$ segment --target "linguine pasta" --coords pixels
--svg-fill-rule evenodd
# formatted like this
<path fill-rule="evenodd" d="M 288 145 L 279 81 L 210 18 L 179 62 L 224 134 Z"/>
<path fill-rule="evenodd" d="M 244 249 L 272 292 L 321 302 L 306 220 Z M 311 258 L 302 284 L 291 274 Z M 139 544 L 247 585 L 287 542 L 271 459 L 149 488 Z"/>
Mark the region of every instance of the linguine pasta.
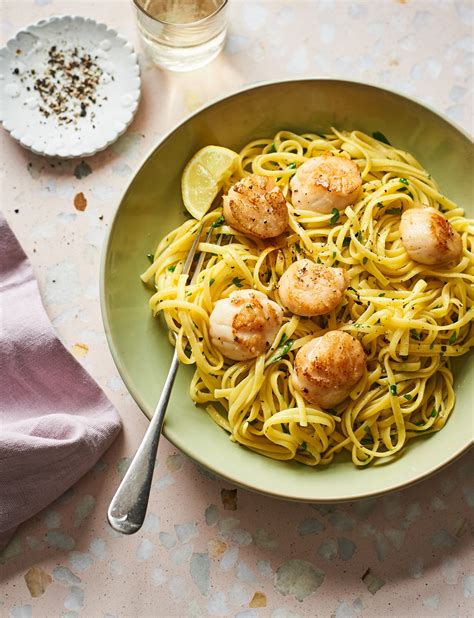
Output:
<path fill-rule="evenodd" d="M 191 285 L 181 270 L 200 223 L 192 218 L 168 234 L 158 245 L 151 265 L 141 277 L 156 289 L 149 302 L 154 314 L 162 314 L 181 363 L 196 366 L 189 392 L 194 403 L 203 405 L 213 420 L 230 434 L 231 439 L 261 454 L 280 460 L 295 459 L 308 465 L 329 464 L 337 452 L 346 448 L 357 466 L 395 454 L 412 438 L 442 429 L 453 409 L 455 399 L 450 359 L 466 353 L 473 344 L 474 225 L 459 207 L 440 192 L 435 182 L 413 156 L 358 131 L 344 132 L 335 130 L 327 135 L 281 131 L 272 139 L 257 139 L 242 148 L 236 169 L 223 191 L 249 173 L 273 176 L 288 200 L 290 224 L 288 234 L 265 241 L 245 236 L 225 224 L 220 207 L 204 216 L 204 230 L 212 235 L 198 246 L 207 258 L 196 283 Z M 304 257 L 327 266 L 339 266 L 347 270 L 351 282 L 341 305 L 327 315 L 304 319 L 287 311 L 271 350 L 253 360 L 237 362 L 227 360 L 210 344 L 209 317 L 215 302 L 240 288 L 254 288 L 280 304 L 278 280 L 291 263 Z M 324 410 L 306 402 L 290 381 L 295 352 L 314 337 L 334 329 L 344 330 L 360 340 L 367 355 L 367 371 L 348 398 L 334 409 Z M 363 183 L 362 192 L 356 204 L 328 215 L 294 209 L 290 204 L 289 181 L 300 163 L 328 151 L 338 156 L 352 158 L 360 167 Z M 399 239 L 400 214 L 408 208 L 430 206 L 441 210 L 462 238 L 463 254 L 457 265 L 428 266 L 411 261 Z"/>

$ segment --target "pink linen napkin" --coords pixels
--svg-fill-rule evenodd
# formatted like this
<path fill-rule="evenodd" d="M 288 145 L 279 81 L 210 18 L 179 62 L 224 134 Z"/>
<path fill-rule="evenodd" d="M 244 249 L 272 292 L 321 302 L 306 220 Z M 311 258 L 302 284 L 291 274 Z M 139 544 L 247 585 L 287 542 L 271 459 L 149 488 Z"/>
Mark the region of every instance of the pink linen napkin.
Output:
<path fill-rule="evenodd" d="M 5 546 L 18 525 L 42 509 L 58 497 L 91 468 L 116 437 L 120 429 L 120 419 L 112 405 L 97 385 L 57 338 L 44 309 L 30 262 L 0 212 L 0 550 Z"/>

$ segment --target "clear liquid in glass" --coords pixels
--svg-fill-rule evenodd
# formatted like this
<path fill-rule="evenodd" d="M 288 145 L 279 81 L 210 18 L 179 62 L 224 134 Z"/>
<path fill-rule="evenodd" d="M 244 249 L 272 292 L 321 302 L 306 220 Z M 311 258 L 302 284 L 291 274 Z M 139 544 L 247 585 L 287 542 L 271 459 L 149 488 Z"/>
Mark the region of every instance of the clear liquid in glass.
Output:
<path fill-rule="evenodd" d="M 223 4 L 222 0 L 191 0 L 187 1 L 179 0 L 144 0 L 143 7 L 147 13 L 154 18 L 164 22 L 175 24 L 186 24 L 201 20 L 211 15 Z"/>
<path fill-rule="evenodd" d="M 150 54 L 156 64 L 167 69 L 177 71 L 186 71 L 198 68 L 205 65 L 218 55 L 224 45 L 226 33 L 226 19 L 225 15 L 227 0 L 135 0 L 137 11 L 138 26 Z"/>

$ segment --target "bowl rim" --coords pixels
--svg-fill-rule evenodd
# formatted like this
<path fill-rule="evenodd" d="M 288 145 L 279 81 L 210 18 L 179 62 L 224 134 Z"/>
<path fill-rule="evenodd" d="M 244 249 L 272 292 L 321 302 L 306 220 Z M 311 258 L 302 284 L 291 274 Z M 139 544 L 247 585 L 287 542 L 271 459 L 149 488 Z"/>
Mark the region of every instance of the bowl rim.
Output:
<path fill-rule="evenodd" d="M 253 82 L 220 97 L 214 97 L 179 121 L 152 146 L 135 168 L 130 180 L 122 193 L 104 240 L 101 254 L 99 278 L 101 315 L 108 346 L 117 370 L 130 394 L 145 417 L 150 418 L 146 411 L 148 407 L 140 393 L 129 385 L 128 370 L 115 345 L 111 332 L 106 299 L 106 264 L 110 242 L 119 214 L 120 208 L 137 175 L 153 154 L 157 148 L 164 144 L 178 129 L 203 111 L 221 103 L 237 95 L 267 86 L 296 84 L 302 82 L 329 82 L 368 87 L 387 93 L 417 104 L 426 109 L 454 128 L 473 144 L 473 138 L 464 128 L 430 105 L 418 99 L 367 81 L 322 77 L 303 77 L 274 80 L 266 80 Z M 309 498 L 305 496 L 284 496 L 277 492 L 248 485 L 235 476 L 211 469 L 203 458 L 189 453 L 168 431 L 164 422 L 162 432 L 169 442 L 198 464 L 218 477 L 246 490 L 273 498 L 295 502 L 314 503 L 341 503 L 381 496 L 410 487 L 432 476 L 458 459 L 474 445 L 474 437 L 469 440 L 446 460 L 432 466 L 416 478 L 393 483 L 382 490 L 375 490 L 353 495 L 348 495 L 337 499 L 327 498 Z"/>

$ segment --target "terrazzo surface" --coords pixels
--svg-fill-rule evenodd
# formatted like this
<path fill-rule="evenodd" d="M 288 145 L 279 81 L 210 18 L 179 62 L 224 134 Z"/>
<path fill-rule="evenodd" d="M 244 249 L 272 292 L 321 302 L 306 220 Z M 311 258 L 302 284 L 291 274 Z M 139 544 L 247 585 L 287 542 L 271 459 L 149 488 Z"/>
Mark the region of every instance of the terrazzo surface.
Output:
<path fill-rule="evenodd" d="M 3 2 L 0 26 L 2 45 L 20 27 L 54 14 L 78 14 L 104 21 L 125 35 L 139 49 L 144 93 L 137 116 L 127 133 L 106 151 L 86 160 L 57 161 L 43 159 L 22 149 L 1 130 L 1 195 L 3 212 L 32 260 L 48 314 L 61 339 L 104 389 L 121 414 L 125 428 L 120 437 L 93 469 L 49 508 L 21 526 L 0 559 L 0 615 L 11 618 L 50 617 L 98 617 L 102 618 L 231 616 L 241 618 L 424 616 L 457 617 L 473 615 L 474 579 L 472 552 L 474 493 L 472 452 L 422 484 L 385 497 L 341 505 L 307 505 L 278 501 L 235 488 L 205 472 L 163 440 L 160 447 L 147 519 L 142 530 L 133 537 L 122 537 L 108 527 L 105 514 L 109 502 L 148 424 L 127 392 L 112 362 L 102 326 L 98 297 L 98 274 L 101 247 L 122 191 L 145 154 L 158 139 L 187 114 L 205 102 L 257 81 L 300 76 L 342 77 L 368 81 L 411 95 L 445 113 L 455 122 L 473 134 L 473 3 L 429 0 L 251 2 L 235 0 L 230 4 L 230 30 L 225 52 L 209 66 L 194 73 L 175 75 L 156 70 L 141 52 L 130 1 L 83 2 L 51 0 Z"/>

